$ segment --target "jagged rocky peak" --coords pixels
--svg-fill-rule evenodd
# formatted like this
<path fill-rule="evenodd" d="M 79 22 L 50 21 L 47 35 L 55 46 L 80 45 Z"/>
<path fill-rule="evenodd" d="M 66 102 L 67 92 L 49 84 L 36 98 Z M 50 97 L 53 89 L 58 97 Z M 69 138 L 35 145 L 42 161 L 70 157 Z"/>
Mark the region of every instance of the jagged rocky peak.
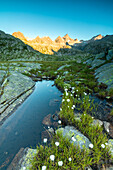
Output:
<path fill-rule="evenodd" d="M 70 40 L 72 40 L 67 33 L 64 37 L 61 37 L 67 42 Z"/>
<path fill-rule="evenodd" d="M 46 37 L 43 37 L 40 39 L 47 43 L 53 43 L 52 39 L 48 36 L 44 36 Z"/>
<path fill-rule="evenodd" d="M 103 38 L 105 36 L 103 36 L 100 34 L 95 36 L 90 40 L 99 40 Z"/>
<path fill-rule="evenodd" d="M 94 38 L 94 40 L 98 40 L 104 38 L 102 37 L 105 37 L 100 34 L 98 35 Z"/>
<path fill-rule="evenodd" d="M 64 43 L 64 39 L 60 36 L 58 36 L 55 40 L 56 43 Z"/>
<path fill-rule="evenodd" d="M 19 31 L 17 32 L 15 32 L 12 34 L 13 36 L 22 40 L 27 40 L 24 35 L 24 34 Z"/>

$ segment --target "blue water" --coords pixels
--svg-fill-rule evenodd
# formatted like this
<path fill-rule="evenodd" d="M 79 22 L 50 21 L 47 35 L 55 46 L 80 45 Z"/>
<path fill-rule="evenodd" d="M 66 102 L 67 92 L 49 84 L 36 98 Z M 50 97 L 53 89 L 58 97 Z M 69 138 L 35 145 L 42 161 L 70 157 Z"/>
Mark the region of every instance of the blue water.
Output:
<path fill-rule="evenodd" d="M 61 101 L 61 96 L 60 98 L 61 93 L 54 85 L 52 88 L 52 84 L 54 84 L 54 81 L 43 81 L 41 82 L 37 82 L 36 85 L 34 92 L 27 98 L 24 102 L 4 123 L 0 128 L 0 169 L 4 169 L 5 170 L 6 168 L 11 162 L 15 155 L 20 149 L 21 148 L 31 147 L 35 148 L 37 144 L 41 142 L 41 133 L 44 129 L 42 123 L 43 118 L 47 115 L 50 114 L 54 114 L 57 110 L 58 112 L 60 107 Z M 59 100 L 59 102 L 54 102 L 54 98 Z"/>

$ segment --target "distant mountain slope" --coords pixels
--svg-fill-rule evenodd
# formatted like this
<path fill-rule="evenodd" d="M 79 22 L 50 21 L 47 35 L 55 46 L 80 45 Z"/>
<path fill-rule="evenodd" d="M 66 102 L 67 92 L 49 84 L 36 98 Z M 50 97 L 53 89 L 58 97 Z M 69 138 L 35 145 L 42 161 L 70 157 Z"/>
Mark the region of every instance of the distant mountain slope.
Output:
<path fill-rule="evenodd" d="M 113 35 L 108 35 L 103 38 L 99 40 L 92 41 L 86 42 L 84 44 L 84 42 L 75 47 L 77 49 L 81 50 L 85 52 L 88 52 L 94 54 L 98 54 L 102 52 L 106 52 L 107 49 L 112 49 L 113 47 Z"/>
<path fill-rule="evenodd" d="M 32 56 L 38 56 L 40 53 L 37 51 L 36 51 L 30 46 L 24 43 L 24 42 L 19 39 L 14 37 L 14 36 L 7 34 L 6 34 L 2 31 L 0 31 L 0 60 L 7 60 L 21 58 L 30 58 Z"/>

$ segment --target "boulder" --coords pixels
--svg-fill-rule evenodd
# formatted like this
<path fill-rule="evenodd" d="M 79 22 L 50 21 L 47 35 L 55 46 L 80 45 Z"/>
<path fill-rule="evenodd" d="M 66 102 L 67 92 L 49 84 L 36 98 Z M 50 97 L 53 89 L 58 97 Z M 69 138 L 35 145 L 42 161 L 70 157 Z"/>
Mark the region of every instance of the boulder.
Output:
<path fill-rule="evenodd" d="M 88 150 L 89 146 L 90 142 L 91 143 L 87 137 L 85 136 L 74 127 L 72 126 L 65 126 L 65 128 L 60 128 L 56 130 L 56 133 L 61 132 L 62 132 L 62 135 L 70 140 L 71 143 L 74 143 L 74 145 L 79 145 L 82 150 L 85 146 Z"/>
<path fill-rule="evenodd" d="M 113 87 L 113 62 L 105 64 L 104 65 L 95 70 L 95 75 L 97 79 L 98 77 L 98 82 L 101 82 L 108 85 L 108 89 L 112 87 Z"/>

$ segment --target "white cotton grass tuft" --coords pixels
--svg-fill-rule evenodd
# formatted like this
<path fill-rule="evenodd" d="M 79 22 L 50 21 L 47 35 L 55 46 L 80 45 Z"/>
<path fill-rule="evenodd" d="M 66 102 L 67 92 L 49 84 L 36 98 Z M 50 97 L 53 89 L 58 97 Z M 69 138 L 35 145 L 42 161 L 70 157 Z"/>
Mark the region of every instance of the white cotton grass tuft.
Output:
<path fill-rule="evenodd" d="M 93 148 L 94 146 L 91 142 L 89 145 L 89 148 Z"/>
<path fill-rule="evenodd" d="M 70 156 L 69 161 L 72 161 L 72 158 Z"/>
<path fill-rule="evenodd" d="M 26 167 L 23 167 L 23 170 L 26 170 Z"/>
<path fill-rule="evenodd" d="M 84 95 L 87 95 L 86 91 L 85 93 L 84 91 Z"/>
<path fill-rule="evenodd" d="M 71 140 L 75 142 L 76 140 L 74 136 L 70 139 L 73 139 Z"/>
<path fill-rule="evenodd" d="M 52 161 L 56 160 L 55 159 L 55 156 L 54 155 L 50 155 L 51 162 Z"/>
<path fill-rule="evenodd" d="M 58 124 L 61 124 L 62 123 L 61 120 L 58 120 Z"/>
<path fill-rule="evenodd" d="M 46 170 L 46 166 L 42 166 L 42 170 Z"/>
<path fill-rule="evenodd" d="M 59 142 L 55 142 L 55 145 L 58 146 L 59 146 Z"/>
<path fill-rule="evenodd" d="M 105 148 L 105 145 L 103 144 L 100 145 L 102 146 L 100 147 Z"/>
<path fill-rule="evenodd" d="M 107 129 L 107 132 L 109 132 L 109 129 Z"/>
<path fill-rule="evenodd" d="M 47 138 L 44 138 L 43 141 L 45 144 L 47 142 Z"/>
<path fill-rule="evenodd" d="M 58 164 L 60 166 L 64 165 L 63 164 L 63 161 L 59 161 Z"/>
<path fill-rule="evenodd" d="M 67 102 L 71 101 L 69 100 L 71 99 L 67 99 Z"/>

